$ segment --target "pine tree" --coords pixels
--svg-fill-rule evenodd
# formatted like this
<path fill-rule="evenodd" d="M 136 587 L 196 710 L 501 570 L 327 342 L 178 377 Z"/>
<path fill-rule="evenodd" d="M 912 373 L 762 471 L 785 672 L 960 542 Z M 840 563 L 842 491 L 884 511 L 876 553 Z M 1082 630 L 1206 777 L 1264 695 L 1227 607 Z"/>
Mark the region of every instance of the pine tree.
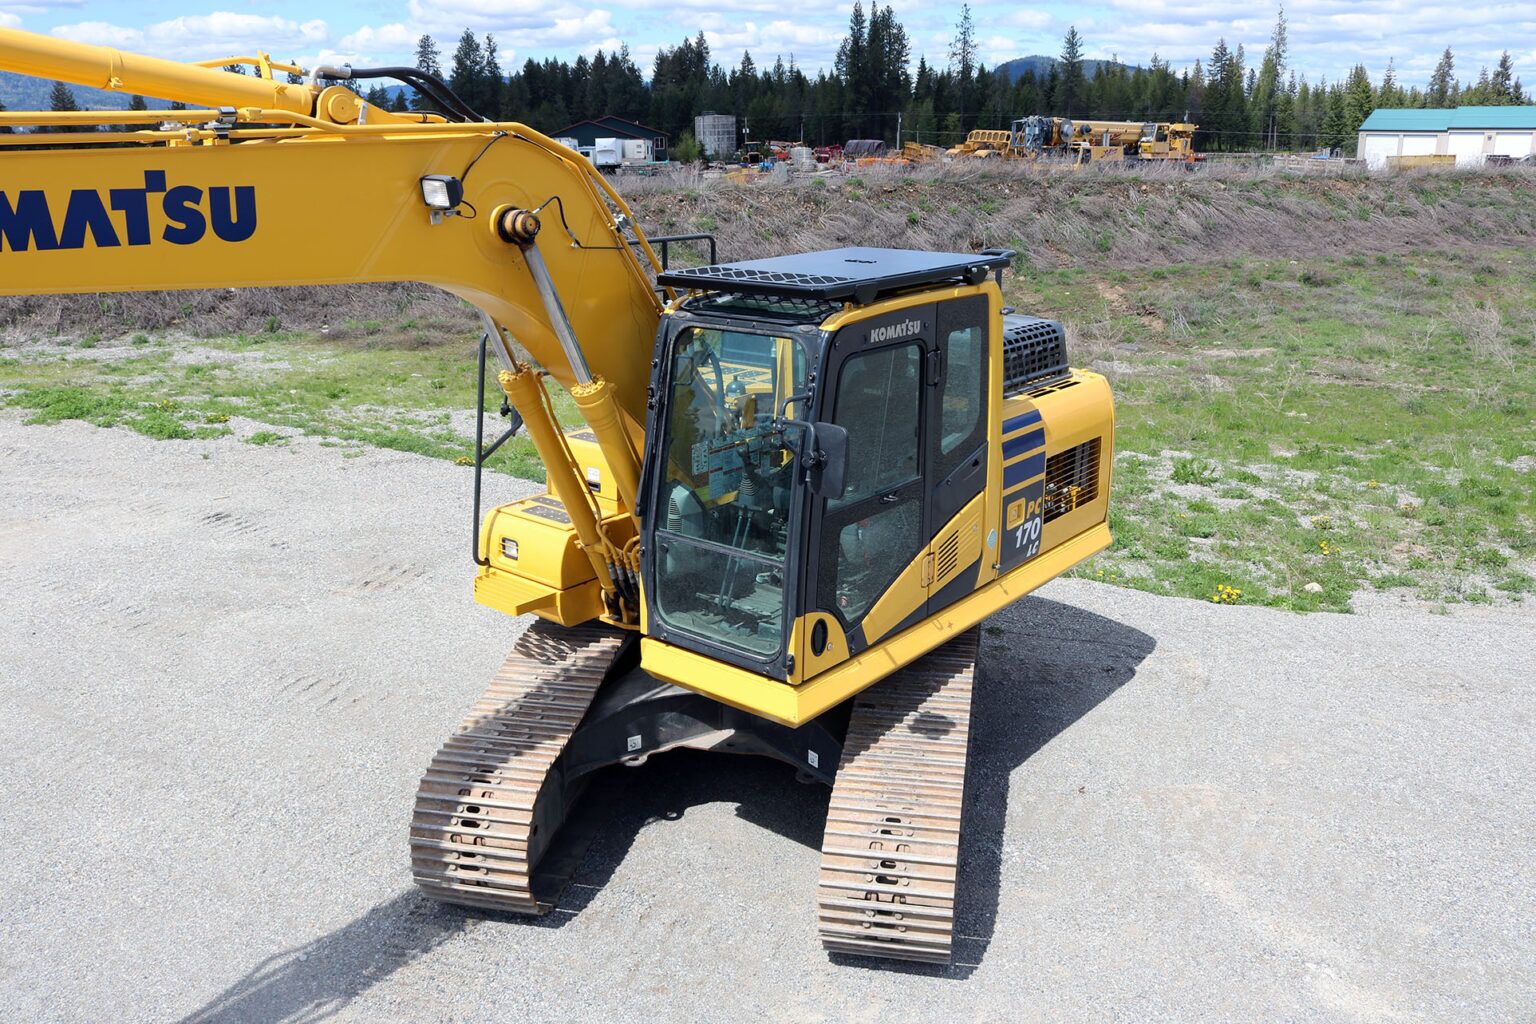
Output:
<path fill-rule="evenodd" d="M 966 114 L 974 87 L 974 79 L 977 56 L 974 23 L 969 5 L 965 3 L 962 7 L 955 35 L 949 50 L 950 67 L 956 75 L 957 111 L 956 130 L 963 132 Z"/>
<path fill-rule="evenodd" d="M 1394 59 L 1389 58 L 1377 99 L 1377 105 L 1381 107 L 1399 107 L 1403 105 L 1402 101 L 1405 97 L 1398 85 Z"/>
<path fill-rule="evenodd" d="M 1056 108 L 1061 116 L 1074 117 L 1082 112 L 1086 89 L 1081 37 L 1072 25 L 1064 38 L 1062 51 L 1058 61 L 1059 75 L 1054 99 Z"/>
<path fill-rule="evenodd" d="M 79 110 L 75 97 L 71 89 L 63 82 L 55 81 L 51 89 L 49 99 L 49 110 L 56 112 L 74 112 Z M 75 126 L 60 125 L 44 127 L 38 130 L 43 132 L 60 133 L 87 131 L 92 129 Z"/>
<path fill-rule="evenodd" d="M 1454 88 L 1454 60 L 1452 51 L 1448 46 L 1441 56 L 1429 80 L 1426 101 L 1429 107 L 1441 108 L 1448 105 Z"/>
<path fill-rule="evenodd" d="M 485 73 L 485 54 L 479 40 L 471 30 L 466 27 L 461 36 L 456 49 L 448 82 L 451 89 L 469 108 L 477 113 L 483 113 L 486 105 Z"/>
<path fill-rule="evenodd" d="M 1495 105 L 1507 105 L 1516 102 L 1514 90 L 1513 65 L 1510 53 L 1507 50 L 1503 52 L 1489 83 L 1490 89 L 1488 101 Z"/>
<path fill-rule="evenodd" d="M 502 104 L 502 94 L 505 88 L 505 81 L 499 61 L 497 45 L 493 36 L 488 32 L 485 37 L 483 47 L 484 57 L 481 72 L 480 88 L 482 108 L 475 108 L 488 117 L 496 118 Z"/>
<path fill-rule="evenodd" d="M 423 34 L 418 40 L 415 56 L 415 65 L 418 70 L 441 78 L 440 52 L 434 38 L 428 34 Z M 411 106 L 415 111 L 435 111 L 435 105 L 421 93 L 413 91 Z"/>
<path fill-rule="evenodd" d="M 76 100 L 72 91 L 67 85 L 57 80 L 53 85 L 50 94 L 50 110 L 56 112 L 74 112 L 79 110 Z"/>
<path fill-rule="evenodd" d="M 418 40 L 415 57 L 415 65 L 418 70 L 441 77 L 440 51 L 433 37 L 424 33 Z"/>
<path fill-rule="evenodd" d="M 1262 139 L 1265 146 L 1272 149 L 1276 147 L 1278 140 L 1277 116 L 1279 95 L 1283 88 L 1283 77 L 1286 66 L 1288 44 L 1287 26 L 1283 5 L 1279 11 L 1270 44 L 1266 49 L 1252 92 L 1251 108 L 1253 137 Z"/>
<path fill-rule="evenodd" d="M 1360 127 L 1376 105 L 1376 97 L 1367 72 L 1363 65 L 1357 64 L 1350 73 L 1343 88 L 1344 98 L 1344 138 L 1341 144 L 1350 150 L 1357 140 Z"/>
<path fill-rule="evenodd" d="M 1324 119 L 1322 123 L 1322 143 L 1331 149 L 1343 150 L 1352 139 L 1348 123 L 1348 116 L 1344 90 L 1340 85 L 1336 84 L 1328 90 Z"/>
<path fill-rule="evenodd" d="M 147 111 L 149 108 L 143 96 L 135 94 L 130 98 L 129 110 L 134 111 Z"/>

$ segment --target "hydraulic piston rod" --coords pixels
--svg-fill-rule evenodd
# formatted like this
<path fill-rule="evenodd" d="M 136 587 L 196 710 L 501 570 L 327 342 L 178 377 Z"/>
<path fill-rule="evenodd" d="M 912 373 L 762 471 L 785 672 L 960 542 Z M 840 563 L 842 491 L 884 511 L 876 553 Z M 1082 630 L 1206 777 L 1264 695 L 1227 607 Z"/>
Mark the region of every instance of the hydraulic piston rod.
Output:
<path fill-rule="evenodd" d="M 627 431 L 611 384 L 591 373 L 580 345 L 560 299 L 552 277 L 536 243 L 541 222 L 533 211 L 505 207 L 493 215 L 493 228 L 502 240 L 518 246 L 524 258 L 549 321 L 558 339 L 576 382 L 570 392 L 594 433 L 614 478 L 620 497 L 632 511 L 636 506 L 640 458 Z"/>

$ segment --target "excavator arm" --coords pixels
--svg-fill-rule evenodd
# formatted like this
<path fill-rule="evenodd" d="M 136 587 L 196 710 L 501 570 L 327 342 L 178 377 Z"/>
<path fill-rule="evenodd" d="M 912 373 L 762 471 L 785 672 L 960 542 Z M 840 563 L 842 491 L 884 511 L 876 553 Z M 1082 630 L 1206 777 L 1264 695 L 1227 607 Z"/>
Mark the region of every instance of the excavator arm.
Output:
<path fill-rule="evenodd" d="M 0 137 L 0 295 L 417 281 L 452 291 L 481 311 L 503 370 L 500 381 L 521 414 L 602 588 L 605 617 L 627 627 L 638 623 L 638 594 L 623 549 L 634 529 L 616 531 L 589 494 L 542 393 L 541 370 L 573 392 L 632 515 L 644 433 L 648 356 L 662 307 L 642 259 L 655 268 L 655 257 L 623 201 L 586 159 L 524 125 L 385 112 L 314 72 L 301 84 L 276 80 L 283 68 L 263 54 L 248 59 L 256 74 L 241 75 L 0 29 L 0 68 L 199 105 L 207 109 L 147 112 L 3 113 L 0 122 L 24 132 Z"/>

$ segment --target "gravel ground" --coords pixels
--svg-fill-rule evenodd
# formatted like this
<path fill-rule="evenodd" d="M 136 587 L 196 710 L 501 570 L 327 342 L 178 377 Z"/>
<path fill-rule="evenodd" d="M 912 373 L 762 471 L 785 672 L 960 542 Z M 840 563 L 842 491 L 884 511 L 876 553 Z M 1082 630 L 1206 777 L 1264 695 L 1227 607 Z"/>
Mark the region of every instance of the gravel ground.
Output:
<path fill-rule="evenodd" d="M 559 912 L 533 923 L 465 913 L 418 899 L 409 882 L 404 836 L 418 771 L 487 682 L 520 626 L 471 602 L 466 469 L 382 450 L 354 457 L 303 439 L 284 449 L 223 441 L 163 442 L 77 424 L 34 428 L 0 416 L 0 843 L 0 1018 L 19 1021 L 564 1021 L 1499 1020 L 1528 1019 L 1536 996 L 1536 899 L 1532 879 L 1536 616 L 1527 609 L 1308 616 L 1155 597 L 1080 581 L 1059 581 L 994 618 L 984 634 L 956 967 L 909 969 L 830 961 L 815 944 L 812 903 L 826 794 L 771 762 L 677 753 L 608 775 L 589 799 L 604 824 Z M 497 480 L 501 499 L 528 485 Z"/>

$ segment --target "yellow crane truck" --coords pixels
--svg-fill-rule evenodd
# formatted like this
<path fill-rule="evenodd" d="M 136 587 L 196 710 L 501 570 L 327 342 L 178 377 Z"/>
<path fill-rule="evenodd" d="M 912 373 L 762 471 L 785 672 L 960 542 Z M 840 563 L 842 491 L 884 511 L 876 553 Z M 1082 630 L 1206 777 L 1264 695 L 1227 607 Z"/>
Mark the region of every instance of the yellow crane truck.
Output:
<path fill-rule="evenodd" d="M 583 158 L 523 124 L 482 121 L 434 77 L 410 68 L 295 67 L 256 53 L 192 65 L 0 29 L 0 69 L 186 103 L 186 110 L 0 114 L 17 133 L 0 136 L 0 295 L 417 281 L 451 291 L 484 314 L 480 374 L 491 360 L 515 430 L 525 429 L 547 470 L 547 492 L 478 514 L 479 471 L 491 446 L 477 449 L 474 599 L 511 616 L 535 615 L 483 697 L 432 760 L 420 784 L 408 837 L 413 877 L 432 898 L 532 915 L 549 910 L 562 882 L 540 862 L 573 802 L 597 769 L 678 747 L 771 756 L 832 787 L 816 904 L 823 944 L 843 953 L 946 962 L 950 955 L 978 622 L 1106 546 L 1113 423 L 1111 393 L 1101 375 L 1069 368 L 1061 325 L 1005 310 L 999 280 L 1012 255 L 855 248 L 682 268 L 657 255 L 620 195 Z M 419 90 L 441 113 L 394 113 L 372 106 L 343 84 L 387 77 Z M 552 412 L 547 380 L 569 391 L 585 423 L 563 431 Z"/>

